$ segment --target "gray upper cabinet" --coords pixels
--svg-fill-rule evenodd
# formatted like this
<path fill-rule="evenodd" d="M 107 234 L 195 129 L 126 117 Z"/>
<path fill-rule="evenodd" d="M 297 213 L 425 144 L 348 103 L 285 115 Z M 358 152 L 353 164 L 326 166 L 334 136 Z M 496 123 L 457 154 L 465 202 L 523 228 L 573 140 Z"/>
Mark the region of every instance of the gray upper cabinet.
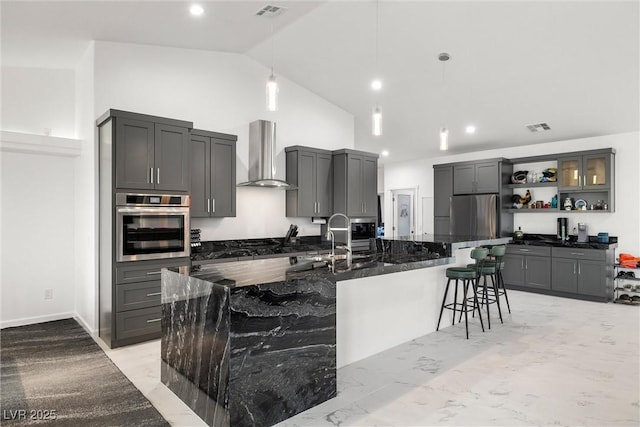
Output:
<path fill-rule="evenodd" d="M 496 161 L 485 161 L 481 162 L 457 164 L 453 166 L 453 194 L 495 193 L 499 193 L 501 185 L 500 162 Z"/>
<path fill-rule="evenodd" d="M 190 158 L 189 149 L 189 133 L 188 129 L 180 127 L 161 124 L 155 124 L 155 142 L 154 146 L 155 164 L 155 178 L 154 182 L 156 190 L 163 190 L 181 192 L 188 191 L 190 182 L 189 162 Z"/>
<path fill-rule="evenodd" d="M 434 234 L 439 235 L 449 235 L 450 231 L 450 200 L 453 194 L 453 166 L 447 165 L 445 166 L 434 166 Z"/>
<path fill-rule="evenodd" d="M 191 199 L 191 217 L 234 217 L 236 213 L 236 146 L 237 136 L 194 129 L 191 134 L 191 183 L 190 187 Z"/>
<path fill-rule="evenodd" d="M 453 194 L 453 166 L 434 166 L 434 217 L 449 217 L 450 213 L 450 199 Z"/>
<path fill-rule="evenodd" d="M 606 190 L 612 187 L 613 160 L 614 154 L 612 150 L 608 150 L 600 152 L 594 152 L 574 153 L 570 156 L 563 156 L 558 159 L 559 188 L 564 191 L 577 190 Z"/>
<path fill-rule="evenodd" d="M 188 192 L 190 179 L 189 166 L 189 129 L 192 123 L 132 113 L 109 110 L 115 120 L 115 188 L 133 190 L 156 190 L 176 192 Z"/>
<path fill-rule="evenodd" d="M 330 151 L 307 147 L 294 146 L 285 148 L 286 158 L 286 181 L 293 187 L 286 194 L 286 217 L 324 217 L 332 215 L 333 201 L 333 176 L 332 155 Z"/>
<path fill-rule="evenodd" d="M 333 158 L 334 170 L 334 212 L 344 213 L 348 216 L 353 218 L 364 217 L 377 217 L 377 166 L 378 156 L 374 154 L 352 150 L 339 150 L 334 152 Z"/>

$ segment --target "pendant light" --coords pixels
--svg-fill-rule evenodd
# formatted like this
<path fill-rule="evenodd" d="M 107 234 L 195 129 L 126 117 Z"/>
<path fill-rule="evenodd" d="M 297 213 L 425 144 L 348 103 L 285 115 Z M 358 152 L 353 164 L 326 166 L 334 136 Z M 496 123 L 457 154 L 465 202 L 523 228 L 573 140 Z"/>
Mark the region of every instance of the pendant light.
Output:
<path fill-rule="evenodd" d="M 380 136 L 382 133 L 382 114 L 381 109 L 379 105 L 376 105 L 376 106 L 373 112 L 372 119 L 372 134 L 375 136 Z"/>
<path fill-rule="evenodd" d="M 277 80 L 274 73 L 274 48 L 273 27 L 273 23 L 271 23 L 271 74 L 267 80 L 266 87 L 266 106 L 268 111 L 277 111 L 278 107 L 278 96 L 279 88 Z"/>
<path fill-rule="evenodd" d="M 450 55 L 445 52 L 438 54 L 438 60 L 442 62 L 442 84 L 443 102 L 444 106 L 446 100 L 445 91 L 445 62 L 450 59 Z M 446 126 L 442 126 L 440 129 L 440 135 L 439 133 L 440 141 L 440 150 L 444 151 L 448 150 L 448 146 L 449 132 Z M 446 114 L 446 109 L 442 108 L 445 110 L 445 116 Z"/>
<path fill-rule="evenodd" d="M 448 150 L 448 129 L 445 127 L 441 127 L 440 130 L 440 150 L 444 151 Z"/>
<path fill-rule="evenodd" d="M 372 133 L 374 136 L 378 136 L 382 135 L 382 111 L 378 102 L 376 100 L 376 105 L 373 111 L 372 118 Z M 376 12 L 375 35 L 375 65 L 376 75 L 379 73 L 379 60 L 378 62 L 379 50 L 379 0 L 376 0 Z M 372 87 L 375 91 L 379 91 L 382 87 L 382 82 L 377 76 L 372 83 Z"/>

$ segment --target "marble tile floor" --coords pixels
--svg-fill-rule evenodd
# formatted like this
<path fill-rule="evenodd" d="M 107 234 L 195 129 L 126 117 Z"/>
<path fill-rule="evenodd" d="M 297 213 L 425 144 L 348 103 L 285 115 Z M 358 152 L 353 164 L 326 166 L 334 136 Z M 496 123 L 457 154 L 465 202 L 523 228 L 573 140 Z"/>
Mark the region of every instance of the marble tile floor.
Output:
<path fill-rule="evenodd" d="M 512 314 L 506 316 L 502 325 L 492 309 L 492 330 L 482 333 L 477 319 L 470 319 L 470 340 L 464 339 L 464 323 L 424 336 L 338 370 L 338 397 L 282 422 L 278 426 L 423 426 L 446 425 L 469 426 L 531 426 L 535 425 L 584 426 L 639 426 L 640 420 L 640 307 L 590 302 L 510 291 Z M 205 424 L 159 382 L 159 340 L 106 352 L 109 356 L 173 426 L 199 426 Z"/>

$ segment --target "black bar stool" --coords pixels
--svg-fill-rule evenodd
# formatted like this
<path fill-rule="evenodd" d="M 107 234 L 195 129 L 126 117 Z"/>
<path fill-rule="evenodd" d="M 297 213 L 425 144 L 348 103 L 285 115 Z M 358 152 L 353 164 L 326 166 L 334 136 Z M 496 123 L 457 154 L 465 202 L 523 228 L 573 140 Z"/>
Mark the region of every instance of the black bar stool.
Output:
<path fill-rule="evenodd" d="M 469 339 L 468 324 L 468 311 L 472 311 L 475 316 L 475 310 L 478 309 L 479 319 L 484 333 L 484 326 L 480 310 L 480 307 L 477 296 L 477 285 L 479 278 L 479 272 L 482 268 L 482 264 L 488 256 L 489 250 L 485 248 L 476 248 L 471 251 L 471 257 L 476 263 L 471 265 L 474 267 L 451 267 L 446 269 L 447 282 L 441 308 L 438 322 L 436 330 L 439 330 L 441 319 L 445 308 L 453 311 L 452 318 L 452 325 L 455 324 L 455 319 L 456 311 L 460 312 L 459 323 L 464 312 L 465 320 L 466 339 Z M 446 303 L 449 287 L 452 279 L 455 279 L 454 298 L 453 303 Z M 462 280 L 463 290 L 463 296 L 461 303 L 457 303 L 458 285 L 458 280 Z M 467 298 L 468 289 L 471 283 L 474 297 Z M 468 306 L 467 300 L 471 300 L 472 306 Z"/>
<path fill-rule="evenodd" d="M 498 288 L 500 283 L 501 271 L 504 266 L 503 257 L 506 251 L 506 245 L 500 245 L 491 247 L 491 255 L 493 259 L 485 261 L 482 265 L 477 267 L 478 273 L 483 279 L 481 284 L 479 280 L 477 287 L 481 295 L 480 304 L 486 306 L 487 312 L 487 318 L 488 328 L 491 329 L 490 311 L 489 304 L 496 304 L 498 311 L 501 324 L 503 321 L 499 297 L 501 294 Z M 491 280 L 491 286 L 487 282 L 487 275 Z M 489 295 L 489 288 L 493 290 L 493 296 Z M 469 264 L 467 267 L 472 268 L 477 264 Z"/>
<path fill-rule="evenodd" d="M 498 296 L 503 296 L 504 295 L 509 313 L 511 313 L 510 309 L 510 305 L 504 281 L 502 272 L 504 268 L 504 260 L 503 258 L 506 252 L 507 245 L 499 245 L 495 246 L 491 245 L 483 246 L 490 250 L 489 257 L 491 258 L 484 262 L 488 265 L 496 262 L 497 268 L 495 276 L 497 282 Z"/>

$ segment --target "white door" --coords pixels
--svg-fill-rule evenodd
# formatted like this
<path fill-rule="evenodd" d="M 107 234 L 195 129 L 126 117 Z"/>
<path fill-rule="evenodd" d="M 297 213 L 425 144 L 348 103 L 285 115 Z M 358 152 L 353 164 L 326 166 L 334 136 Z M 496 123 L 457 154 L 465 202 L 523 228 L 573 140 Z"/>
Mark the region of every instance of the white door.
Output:
<path fill-rule="evenodd" d="M 416 222 L 415 191 L 414 189 L 406 189 L 402 190 L 392 190 L 393 202 L 393 225 L 392 232 L 394 238 L 407 238 L 412 239 L 415 235 Z"/>

